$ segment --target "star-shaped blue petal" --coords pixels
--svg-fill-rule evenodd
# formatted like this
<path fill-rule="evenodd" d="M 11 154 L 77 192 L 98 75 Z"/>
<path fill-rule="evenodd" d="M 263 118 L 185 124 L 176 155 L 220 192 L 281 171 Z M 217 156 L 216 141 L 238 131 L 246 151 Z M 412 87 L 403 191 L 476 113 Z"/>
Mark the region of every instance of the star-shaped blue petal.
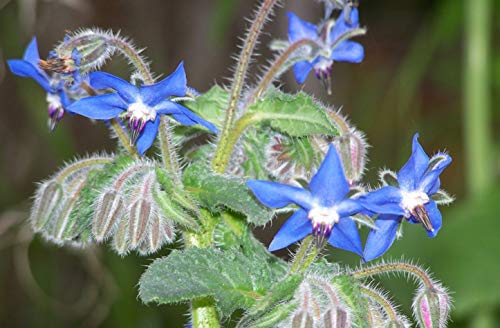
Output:
<path fill-rule="evenodd" d="M 362 45 L 356 42 L 345 40 L 346 35 L 359 27 L 359 14 L 357 8 L 346 7 L 340 14 L 337 20 L 333 25 L 325 24 L 321 26 L 317 26 L 309 22 L 302 20 L 292 12 L 288 13 L 289 22 L 288 29 L 288 37 L 290 42 L 293 43 L 302 39 L 309 39 L 324 47 L 325 51 L 331 54 L 329 58 L 319 56 L 309 61 L 300 61 L 294 64 L 294 71 L 295 77 L 298 83 L 302 84 L 306 79 L 311 70 L 314 69 L 318 78 L 323 79 L 330 79 L 331 71 L 331 67 L 334 61 L 338 61 L 356 63 L 360 63 L 364 58 L 364 49 Z M 326 32 L 325 28 L 330 29 Z"/>
<path fill-rule="evenodd" d="M 153 143 L 157 135 L 160 122 L 160 115 L 170 115 L 181 124 L 188 125 L 199 124 L 217 134 L 216 126 L 193 113 L 183 106 L 173 101 L 168 97 L 177 97 L 186 95 L 187 86 L 186 77 L 183 63 L 180 63 L 175 72 L 166 78 L 152 85 L 143 86 L 139 88 L 124 80 L 111 74 L 103 72 L 94 72 L 90 74 L 90 83 L 92 87 L 99 90 L 104 89 L 114 89 L 115 93 L 104 94 L 81 99 L 73 103 L 69 109 L 75 113 L 94 119 L 108 120 L 125 114 L 129 119 L 129 126 L 132 132 L 132 141 L 136 144 L 138 152 L 142 155 Z"/>
<path fill-rule="evenodd" d="M 427 231 L 428 237 L 435 237 L 442 226 L 442 216 L 432 196 L 439 190 L 440 184 L 439 176 L 451 162 L 451 157 L 444 153 L 438 153 L 431 158 L 427 155 L 418 141 L 418 133 L 413 136 L 412 151 L 410 158 L 397 174 L 398 187 L 392 186 L 386 186 L 362 196 L 360 200 L 363 206 L 369 211 L 380 214 L 376 222 L 378 229 L 370 231 L 365 248 L 365 260 L 369 261 L 383 254 L 395 240 L 397 224 L 405 218 L 411 223 L 422 224 Z"/>
<path fill-rule="evenodd" d="M 322 237 L 327 237 L 329 242 L 332 246 L 362 255 L 362 247 L 360 237 L 355 222 L 349 217 L 364 210 L 358 200 L 346 197 L 349 191 L 349 185 L 345 176 L 340 158 L 335 147 L 331 145 L 320 167 L 309 183 L 309 190 L 273 182 L 258 180 L 248 180 L 247 184 L 257 198 L 265 205 L 272 208 L 280 208 L 294 203 L 299 207 L 280 229 L 269 246 L 270 251 L 279 250 L 315 232 L 315 228 L 322 226 L 326 232 Z"/>

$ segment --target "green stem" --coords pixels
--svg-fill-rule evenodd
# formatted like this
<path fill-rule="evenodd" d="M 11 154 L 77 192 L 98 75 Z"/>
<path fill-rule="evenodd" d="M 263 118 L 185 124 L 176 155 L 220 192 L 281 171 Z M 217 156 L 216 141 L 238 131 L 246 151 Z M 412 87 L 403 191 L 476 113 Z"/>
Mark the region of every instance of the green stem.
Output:
<path fill-rule="evenodd" d="M 396 312 L 394 308 L 390 302 L 378 292 L 364 286 L 359 286 L 360 290 L 362 294 L 366 295 L 368 297 L 372 300 L 376 301 L 384 310 L 388 315 L 391 322 L 399 322 L 398 317 Z"/>
<path fill-rule="evenodd" d="M 216 173 L 223 173 L 227 165 L 226 157 L 229 157 L 233 147 L 228 145 L 228 138 L 234 122 L 237 106 L 240 98 L 249 64 L 256 44 L 264 24 L 266 20 L 277 0 L 264 0 L 258 11 L 254 21 L 248 33 L 244 43 L 243 48 L 240 54 L 236 69 L 234 74 L 232 87 L 223 127 L 218 146 L 212 164 L 213 168 Z"/>
<path fill-rule="evenodd" d="M 123 129 L 117 119 L 112 119 L 109 121 L 116 135 L 125 149 L 126 149 L 129 154 L 136 159 L 139 159 L 140 157 L 136 149 L 130 145 L 130 141 L 129 137 Z"/>
<path fill-rule="evenodd" d="M 491 21 L 492 13 L 490 0 L 465 0 L 465 32 L 466 40 L 464 80 L 464 129 L 466 157 L 466 176 L 467 190 L 473 195 L 483 192 L 491 185 L 494 177 L 492 156 L 493 152 L 491 127 L 490 76 L 490 55 Z"/>
<path fill-rule="evenodd" d="M 173 179 L 176 184 L 181 185 L 182 183 L 181 175 L 180 174 L 181 170 L 179 165 L 179 161 L 177 157 L 177 153 L 173 142 L 171 138 L 173 137 L 168 124 L 167 119 L 164 115 L 161 119 L 160 130 L 167 130 L 160 134 L 160 147 L 162 155 L 163 164 L 167 171 L 172 173 Z"/>
<path fill-rule="evenodd" d="M 292 262 L 291 272 L 294 273 L 302 272 L 307 269 L 317 256 L 319 252 L 318 248 L 314 240 L 313 236 L 309 235 L 301 242 L 300 246 L 295 255 L 293 263 Z"/>
<path fill-rule="evenodd" d="M 352 276 L 357 279 L 361 279 L 369 277 L 386 273 L 403 272 L 407 273 L 415 277 L 421 281 L 428 289 L 433 289 L 434 283 L 424 270 L 414 265 L 406 263 L 389 263 L 385 264 L 381 264 L 359 269 L 352 272 L 351 273 Z"/>
<path fill-rule="evenodd" d="M 218 316 L 214 300 L 210 297 L 203 297 L 192 300 L 191 305 L 191 317 L 193 328 L 216 328 L 220 327 Z M 202 229 L 199 233 L 193 232 L 185 232 L 184 237 L 185 247 L 197 247 L 201 248 L 208 247 L 213 247 L 213 233 L 218 221 L 209 211 L 201 209 L 200 223 L 203 225 Z"/>
<path fill-rule="evenodd" d="M 58 173 L 55 179 L 58 183 L 62 183 L 66 178 L 75 172 L 88 167 L 99 165 L 103 165 L 112 162 L 112 158 L 107 157 L 97 158 L 93 157 L 83 160 L 81 160 L 73 164 L 68 166 Z"/>
<path fill-rule="evenodd" d="M 300 48 L 304 46 L 320 47 L 315 41 L 308 39 L 301 39 L 291 44 L 280 54 L 269 68 L 256 87 L 247 103 L 247 106 L 253 104 L 256 99 L 259 98 L 268 87 L 270 83 L 279 76 L 279 74 L 283 71 L 282 66 L 283 68 L 286 63 L 288 68 L 292 63 L 287 63 L 288 59 Z M 297 56 L 298 59 L 304 59 L 300 56 Z"/>

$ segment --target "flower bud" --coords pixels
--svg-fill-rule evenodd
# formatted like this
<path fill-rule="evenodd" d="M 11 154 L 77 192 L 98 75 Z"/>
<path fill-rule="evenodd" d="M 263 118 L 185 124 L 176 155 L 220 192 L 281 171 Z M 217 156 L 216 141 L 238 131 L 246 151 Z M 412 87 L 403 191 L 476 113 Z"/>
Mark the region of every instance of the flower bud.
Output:
<path fill-rule="evenodd" d="M 96 207 L 94 212 L 94 216 L 92 230 L 95 238 L 97 242 L 101 242 L 109 236 L 117 226 L 117 222 L 123 217 L 124 211 L 123 209 L 124 203 L 122 195 L 115 190 L 111 190 L 102 194 L 96 203 Z"/>
<path fill-rule="evenodd" d="M 333 307 L 325 312 L 323 316 L 324 327 L 333 328 L 344 328 L 351 327 L 350 323 L 348 320 L 348 316 L 347 312 L 342 309 L 338 307 Z"/>
<path fill-rule="evenodd" d="M 128 235 L 129 219 L 125 216 L 119 223 L 116 231 L 113 237 L 113 247 L 116 252 L 120 255 L 123 256 L 127 254 L 129 250 L 129 233 Z"/>
<path fill-rule="evenodd" d="M 112 34 L 95 29 L 96 30 L 86 29 L 85 30 L 66 36 L 64 40 L 55 50 L 56 56 L 55 60 L 63 61 L 74 58 L 74 49 L 78 50 L 79 58 L 78 68 L 82 71 L 87 72 L 98 68 L 103 65 L 105 61 L 109 58 L 113 50 L 108 41 Z"/>
<path fill-rule="evenodd" d="M 366 162 L 367 144 L 362 133 L 354 129 L 350 129 L 348 133 L 342 135 L 336 138 L 334 142 L 341 157 L 346 177 L 350 184 L 353 185 L 362 178 L 365 168 Z"/>
<path fill-rule="evenodd" d="M 420 289 L 415 298 L 413 304 L 413 309 L 416 317 L 421 327 L 430 328 L 437 328 L 446 327 L 446 325 L 448 318 L 450 306 L 450 297 L 441 285 L 436 285 L 431 288 Z"/>
<path fill-rule="evenodd" d="M 132 248 L 136 248 L 143 240 L 146 234 L 152 211 L 151 207 L 151 203 L 148 199 L 140 198 L 131 205 L 130 210 L 130 223 L 129 230 L 130 244 Z"/>
<path fill-rule="evenodd" d="M 292 328 L 314 328 L 314 320 L 312 316 L 306 311 L 300 311 L 295 313 L 292 319 Z"/>
<path fill-rule="evenodd" d="M 30 221 L 32 225 L 34 230 L 38 232 L 38 231 L 42 230 L 52 217 L 56 215 L 59 205 L 63 196 L 62 186 L 54 180 L 51 180 L 41 184 L 36 193 L 35 198 L 34 204 L 31 212 Z"/>

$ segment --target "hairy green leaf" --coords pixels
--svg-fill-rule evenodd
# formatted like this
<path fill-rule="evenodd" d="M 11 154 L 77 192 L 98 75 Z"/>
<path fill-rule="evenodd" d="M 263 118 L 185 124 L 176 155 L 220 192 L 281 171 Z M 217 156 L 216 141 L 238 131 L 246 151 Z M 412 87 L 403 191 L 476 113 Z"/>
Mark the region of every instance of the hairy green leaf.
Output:
<path fill-rule="evenodd" d="M 202 117 L 207 120 L 213 123 L 220 129 L 222 126 L 224 118 L 224 113 L 227 106 L 228 101 L 229 97 L 229 92 L 217 85 L 214 85 L 210 90 L 203 94 L 197 97 L 192 101 L 187 101 L 183 102 L 183 105 Z"/>
<path fill-rule="evenodd" d="M 248 108 L 245 114 L 240 120 L 253 123 L 266 122 L 274 129 L 292 136 L 302 136 L 318 134 L 333 136 L 338 135 L 337 129 L 328 114 L 322 106 L 317 103 L 308 95 L 304 93 L 300 93 L 293 95 L 283 93 L 273 89 L 266 97 L 260 99 L 253 105 Z"/>
<path fill-rule="evenodd" d="M 192 165 L 185 170 L 183 180 L 186 189 L 204 206 L 212 211 L 217 212 L 221 210 L 221 205 L 226 208 L 245 215 L 248 221 L 257 225 L 264 225 L 272 218 L 272 212 L 258 202 L 252 195 L 242 179 L 213 173 L 208 168 L 198 165 Z"/>
<path fill-rule="evenodd" d="M 142 301 L 146 303 L 154 302 L 160 304 L 164 304 L 188 301 L 194 298 L 213 296 L 221 313 L 224 317 L 228 316 L 236 309 L 248 309 L 270 289 L 274 282 L 278 281 L 285 273 L 284 269 L 271 264 L 261 257 L 250 254 L 246 256 L 235 250 L 223 251 L 207 248 L 190 248 L 183 251 L 175 250 L 168 256 L 154 261 L 140 279 L 139 295 Z"/>

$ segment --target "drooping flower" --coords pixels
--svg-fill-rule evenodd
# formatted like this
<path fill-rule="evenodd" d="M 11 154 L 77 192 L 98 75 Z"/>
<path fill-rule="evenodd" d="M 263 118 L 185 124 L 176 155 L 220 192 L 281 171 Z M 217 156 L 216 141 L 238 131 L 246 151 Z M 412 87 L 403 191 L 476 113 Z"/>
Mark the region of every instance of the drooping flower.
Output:
<path fill-rule="evenodd" d="M 386 252 L 395 240 L 398 226 L 404 218 L 413 223 L 420 223 L 427 231 L 428 237 L 435 237 L 442 226 L 442 217 L 437 205 L 441 202 L 437 199 L 444 193 L 440 189 L 440 181 L 439 176 L 451 162 L 451 157 L 445 153 L 438 153 L 431 158 L 427 155 L 418 141 L 418 133 L 413 136 L 412 155 L 408 161 L 397 174 L 397 186 L 388 185 L 360 197 L 360 201 L 366 209 L 375 213 L 381 214 L 376 221 L 377 230 L 373 230 L 369 233 L 365 247 L 364 256 L 366 261 L 372 260 Z"/>
<path fill-rule="evenodd" d="M 364 57 L 364 49 L 362 45 L 356 42 L 347 40 L 352 32 L 359 29 L 359 16 L 358 9 L 350 6 L 346 6 L 338 17 L 337 21 L 329 20 L 319 26 L 313 24 L 302 20 L 292 12 L 288 12 L 289 22 L 288 33 L 289 41 L 292 43 L 302 39 L 309 39 L 314 41 L 330 56 L 319 55 L 311 61 L 303 60 L 294 64 L 294 74 L 298 83 L 302 84 L 306 79 L 310 71 L 313 70 L 318 78 L 324 83 L 330 94 L 330 81 L 333 63 L 337 61 L 356 63 L 360 63 Z"/>
<path fill-rule="evenodd" d="M 18 59 L 8 60 L 8 64 L 11 71 L 15 74 L 19 76 L 32 78 L 47 92 L 48 112 L 49 119 L 48 124 L 50 130 L 53 130 L 58 122 L 62 119 L 70 103 L 70 101 L 64 89 L 65 83 L 58 75 L 52 76 L 47 75 L 40 65 L 43 61 L 41 60 L 39 55 L 36 36 L 34 37 L 26 49 L 24 54 L 23 59 Z"/>
<path fill-rule="evenodd" d="M 96 89 L 114 88 L 115 92 L 84 98 L 73 103 L 70 107 L 72 112 L 94 119 L 107 120 L 119 117 L 127 117 L 132 134 L 131 144 L 136 144 L 138 151 L 141 155 L 152 145 L 157 134 L 160 122 L 160 115 L 165 114 L 171 115 L 178 122 L 187 126 L 199 124 L 217 134 L 217 129 L 213 124 L 201 118 L 183 106 L 173 101 L 168 97 L 182 97 L 186 95 L 187 83 L 183 63 L 181 63 L 174 73 L 154 85 L 145 85 L 139 88 L 120 78 L 104 72 L 94 72 L 90 74 L 90 85 Z"/>
<path fill-rule="evenodd" d="M 265 205 L 272 208 L 281 208 L 294 203 L 299 207 L 280 229 L 269 246 L 269 250 L 273 251 L 281 249 L 312 234 L 321 240 L 326 239 L 332 246 L 362 255 L 362 246 L 356 223 L 349 217 L 364 210 L 358 200 L 346 197 L 350 189 L 343 170 L 342 164 L 335 146 L 331 145 L 326 156 L 318 170 L 309 183 L 309 190 L 269 181 L 255 180 L 250 180 L 246 183 L 259 200 Z"/>

